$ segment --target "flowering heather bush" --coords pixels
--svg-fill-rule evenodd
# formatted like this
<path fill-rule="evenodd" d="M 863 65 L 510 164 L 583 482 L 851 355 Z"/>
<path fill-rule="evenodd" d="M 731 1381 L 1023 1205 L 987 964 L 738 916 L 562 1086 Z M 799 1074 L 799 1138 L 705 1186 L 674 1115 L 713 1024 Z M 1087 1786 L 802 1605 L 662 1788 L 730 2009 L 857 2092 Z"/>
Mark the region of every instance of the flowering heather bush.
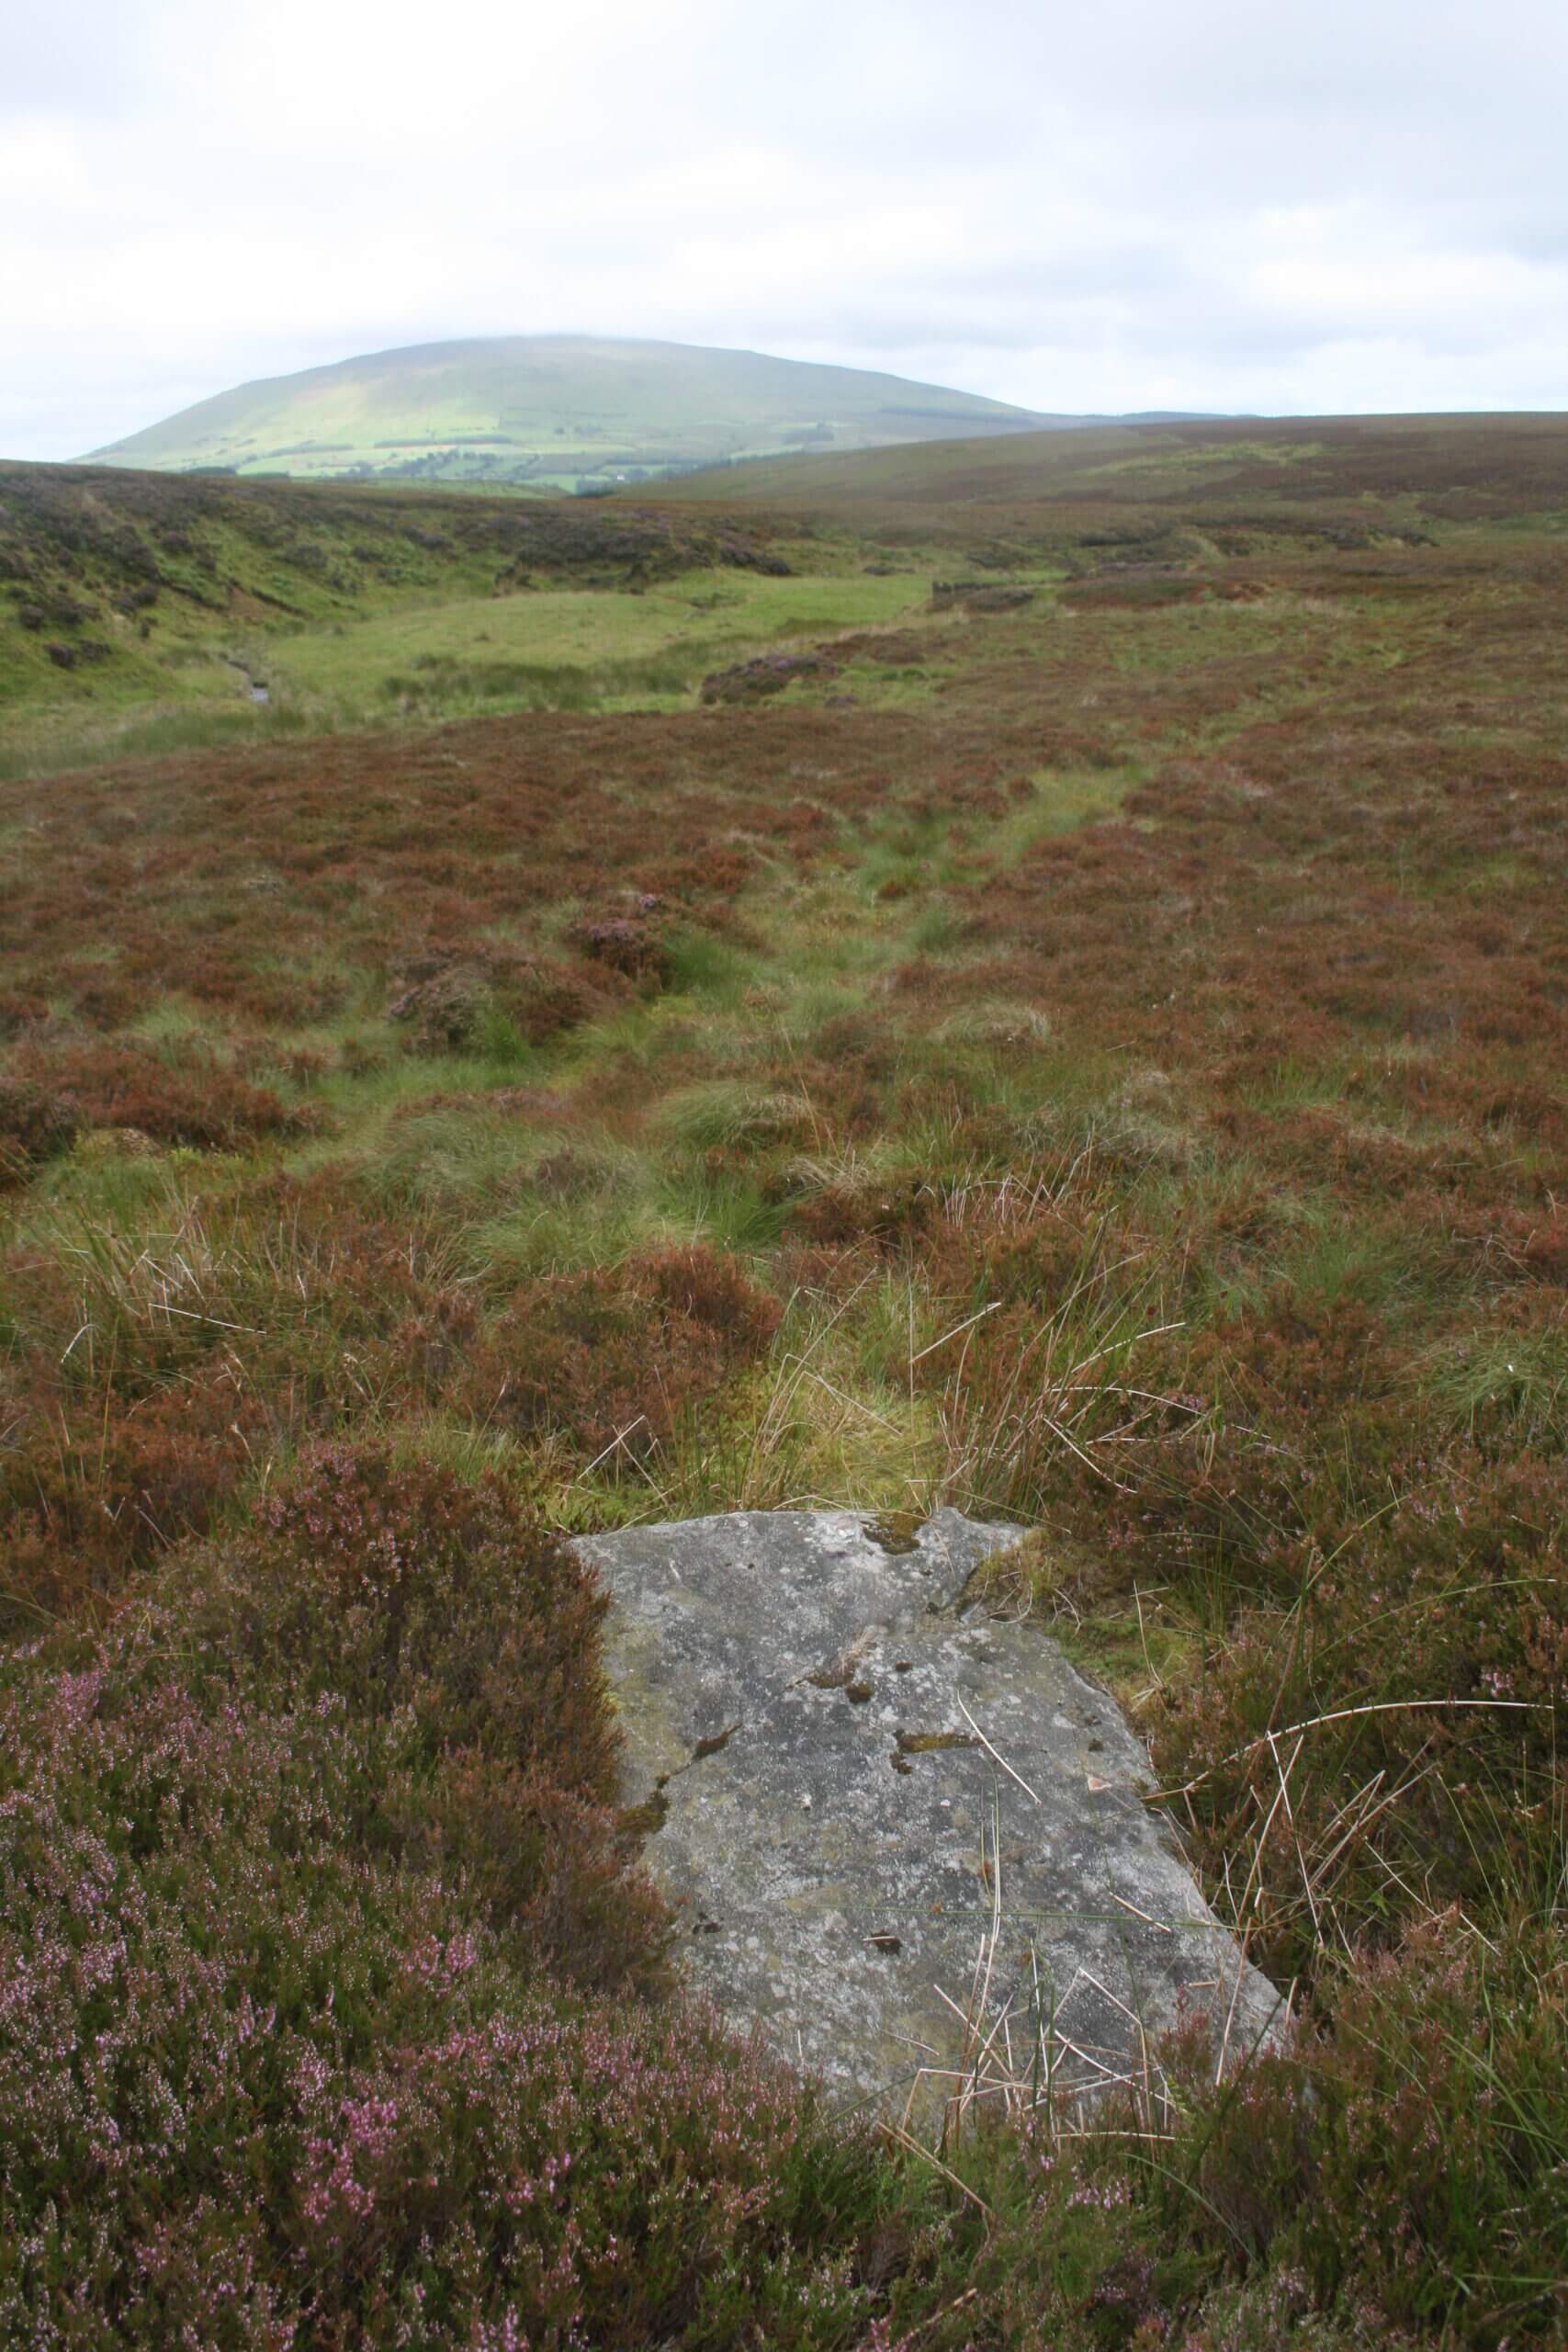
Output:
<path fill-rule="evenodd" d="M 856 2230 L 879 2194 L 868 2151 L 828 2134 L 784 2081 L 725 2044 L 704 2018 L 568 1996 L 541 1974 L 550 1965 L 625 1981 L 650 1964 L 651 1905 L 618 1856 L 601 1795 L 610 1754 L 590 1641 L 599 1605 L 581 1574 L 502 1497 L 343 1452 L 318 1456 L 251 1544 L 179 1562 L 150 1602 L 97 1645 L 24 1649 L 0 1668 L 0 2339 L 45 2346 L 596 2346 L 729 2342 L 742 2312 L 781 2344 L 841 2342 L 866 2297 L 856 2282 Z"/>
<path fill-rule="evenodd" d="M 604 1604 L 585 1570 L 493 1479 L 473 1487 L 424 1463 L 404 1467 L 373 1446 L 319 1449 L 260 1510 L 254 1533 L 220 1555 L 193 1623 L 259 1676 L 283 1675 L 297 1703 L 313 1695 L 356 1716 L 397 1723 L 401 1775 L 385 1797 L 375 1841 L 465 1883 L 473 1912 L 522 1933 L 535 1954 L 589 1981 L 611 1981 L 639 1969 L 655 1913 L 640 1883 L 627 1878 L 614 1825 L 615 1742 L 596 1645 Z"/>
<path fill-rule="evenodd" d="M 590 962 L 644 984 L 659 985 L 665 978 L 668 967 L 667 952 L 658 924 L 650 919 L 661 903 L 657 894 L 645 894 L 629 911 L 600 910 L 584 914 L 572 926 L 570 934 L 572 943 Z"/>

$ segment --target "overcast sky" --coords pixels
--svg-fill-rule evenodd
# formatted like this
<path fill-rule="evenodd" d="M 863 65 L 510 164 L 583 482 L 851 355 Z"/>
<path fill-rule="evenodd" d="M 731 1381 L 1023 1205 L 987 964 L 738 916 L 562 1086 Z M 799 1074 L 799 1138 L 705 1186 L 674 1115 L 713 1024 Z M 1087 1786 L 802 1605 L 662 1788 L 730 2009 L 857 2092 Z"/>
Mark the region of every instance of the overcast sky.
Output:
<path fill-rule="evenodd" d="M 1568 12 L 1560 0 L 576 0 L 571 7 L 513 0 L 6 0 L 0 58 L 0 456 L 69 458 L 240 381 L 407 343 L 472 334 L 580 330 L 733 345 L 888 369 L 1053 411 L 1182 407 L 1280 413 L 1568 406 Z"/>

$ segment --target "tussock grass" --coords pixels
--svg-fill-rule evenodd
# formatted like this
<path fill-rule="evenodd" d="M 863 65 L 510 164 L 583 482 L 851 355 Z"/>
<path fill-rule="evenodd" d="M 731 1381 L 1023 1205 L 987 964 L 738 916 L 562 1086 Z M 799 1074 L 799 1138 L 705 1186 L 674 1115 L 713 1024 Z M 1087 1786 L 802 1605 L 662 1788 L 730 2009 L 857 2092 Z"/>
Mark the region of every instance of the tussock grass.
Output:
<path fill-rule="evenodd" d="M 1000 1048 L 1043 1046 L 1051 1041 L 1050 1017 L 1039 1007 L 1026 1002 L 989 1000 L 964 1008 L 947 1017 L 933 1034 L 941 1044 Z"/>
<path fill-rule="evenodd" d="M 1491 1448 L 1556 1452 L 1568 1441 L 1568 1329 L 1560 1319 L 1549 1329 L 1484 1332 L 1449 1342 L 1421 1367 L 1422 1386 L 1469 1436 Z"/>
<path fill-rule="evenodd" d="M 763 1091 L 741 1084 L 716 1080 L 670 1095 L 660 1108 L 659 1130 L 690 1150 L 802 1140 L 811 1136 L 818 1122 L 806 1096 L 784 1091 Z"/>

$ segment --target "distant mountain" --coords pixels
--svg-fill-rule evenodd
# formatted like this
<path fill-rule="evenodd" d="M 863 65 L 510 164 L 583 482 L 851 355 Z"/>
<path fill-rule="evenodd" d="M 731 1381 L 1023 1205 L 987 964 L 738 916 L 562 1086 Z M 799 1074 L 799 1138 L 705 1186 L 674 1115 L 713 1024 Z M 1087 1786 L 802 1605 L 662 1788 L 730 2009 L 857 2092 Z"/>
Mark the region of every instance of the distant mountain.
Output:
<path fill-rule="evenodd" d="M 1244 413 L 1191 412 L 1168 410 L 1153 410 L 1099 416 L 1074 421 L 1088 424 L 1135 425 L 1139 424 L 1247 422 Z"/>
<path fill-rule="evenodd" d="M 95 461 L 159 469 L 517 484 L 547 490 L 609 487 L 737 458 L 889 447 L 935 439 L 1073 425 L 1088 420 L 1038 413 L 968 393 L 884 374 L 672 343 L 535 335 L 427 345 L 379 353 L 234 388 L 91 455 Z"/>

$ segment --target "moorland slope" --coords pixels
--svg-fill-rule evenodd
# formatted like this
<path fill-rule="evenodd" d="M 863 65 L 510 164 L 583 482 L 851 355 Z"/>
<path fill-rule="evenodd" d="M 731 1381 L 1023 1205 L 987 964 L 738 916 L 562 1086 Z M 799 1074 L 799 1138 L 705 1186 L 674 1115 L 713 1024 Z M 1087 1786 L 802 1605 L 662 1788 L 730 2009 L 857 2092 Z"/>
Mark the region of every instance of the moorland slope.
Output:
<path fill-rule="evenodd" d="M 1037 539 L 1055 517 L 1059 535 L 1077 525 L 1089 548 L 1109 548 L 1135 530 L 1141 514 L 1233 531 L 1261 513 L 1287 534 L 1294 518 L 1310 533 L 1330 518 L 1346 540 L 1423 521 L 1455 524 L 1559 512 L 1564 496 L 1562 418 L 1559 413 L 1497 417 L 1404 416 L 1099 421 L 1080 434 L 1031 433 L 993 440 L 764 459 L 682 478 L 678 495 L 790 515 L 836 518 L 863 532 L 920 520 L 927 531 L 942 524 L 970 546 L 1012 523 Z"/>

